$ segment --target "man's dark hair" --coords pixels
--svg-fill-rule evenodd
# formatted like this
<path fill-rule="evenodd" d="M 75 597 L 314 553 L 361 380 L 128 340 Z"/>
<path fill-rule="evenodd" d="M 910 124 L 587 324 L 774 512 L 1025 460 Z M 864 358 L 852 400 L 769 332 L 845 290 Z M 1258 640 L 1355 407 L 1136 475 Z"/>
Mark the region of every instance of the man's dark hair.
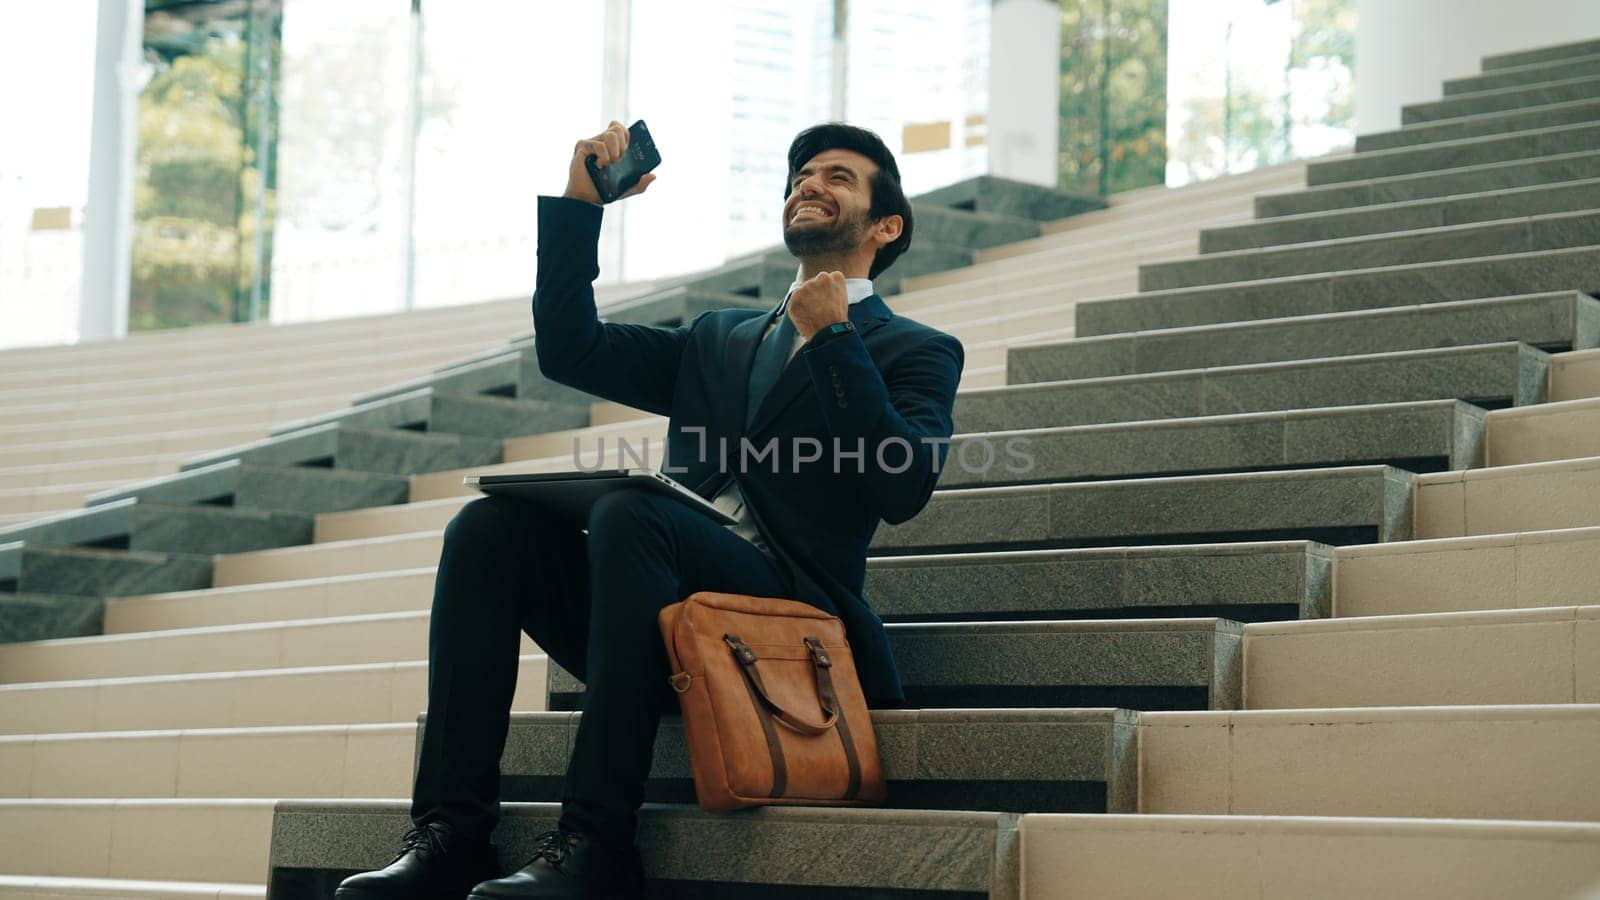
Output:
<path fill-rule="evenodd" d="M 860 153 L 877 165 L 878 170 L 869 183 L 871 197 L 869 216 L 873 221 L 897 214 L 903 218 L 903 229 L 898 239 L 878 249 L 869 272 L 869 278 L 875 278 L 909 248 L 912 236 L 913 222 L 911 207 L 902 189 L 899 170 L 895 158 L 879 136 L 870 130 L 838 122 L 828 122 L 808 128 L 796 136 L 788 151 L 788 176 L 785 183 L 784 200 L 788 199 L 793 190 L 795 175 L 810 159 L 827 150 L 845 150 Z"/>

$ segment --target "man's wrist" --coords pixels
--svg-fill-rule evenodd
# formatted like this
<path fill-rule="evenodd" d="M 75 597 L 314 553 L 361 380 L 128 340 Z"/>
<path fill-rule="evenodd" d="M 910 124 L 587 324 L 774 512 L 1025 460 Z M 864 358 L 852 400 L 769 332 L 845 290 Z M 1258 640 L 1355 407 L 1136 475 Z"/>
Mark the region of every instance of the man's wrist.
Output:
<path fill-rule="evenodd" d="M 855 332 L 855 327 L 850 321 L 846 320 L 824 326 L 816 331 L 807 342 L 807 349 L 812 349 L 849 334 Z"/>

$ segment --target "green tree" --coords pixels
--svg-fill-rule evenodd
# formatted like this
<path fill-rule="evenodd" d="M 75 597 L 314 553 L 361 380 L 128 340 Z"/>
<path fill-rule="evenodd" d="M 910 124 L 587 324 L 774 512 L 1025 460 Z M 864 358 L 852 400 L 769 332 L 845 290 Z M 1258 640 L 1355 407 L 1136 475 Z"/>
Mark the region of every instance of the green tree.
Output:
<path fill-rule="evenodd" d="M 1166 158 L 1166 113 L 1167 33 L 1166 0 L 1069 0 L 1063 3 L 1059 155 L 1060 184 L 1063 188 L 1107 194 L 1164 182 Z"/>

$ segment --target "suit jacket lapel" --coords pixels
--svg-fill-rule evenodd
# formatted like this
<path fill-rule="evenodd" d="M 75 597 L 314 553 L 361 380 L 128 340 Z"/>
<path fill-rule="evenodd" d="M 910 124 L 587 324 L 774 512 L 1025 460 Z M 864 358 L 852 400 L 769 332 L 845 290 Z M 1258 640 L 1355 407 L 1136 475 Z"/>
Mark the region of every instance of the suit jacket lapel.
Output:
<path fill-rule="evenodd" d="M 772 420 L 812 385 L 808 368 L 799 362 L 797 353 L 785 368 L 773 388 L 759 408 L 747 434 L 752 436 L 761 433 Z M 888 305 L 875 294 L 849 306 L 848 318 L 863 338 L 893 316 Z M 750 366 L 753 361 L 754 348 L 750 348 L 750 356 L 746 359 L 738 389 L 747 393 Z M 771 319 L 767 317 L 761 320 L 763 324 Z"/>

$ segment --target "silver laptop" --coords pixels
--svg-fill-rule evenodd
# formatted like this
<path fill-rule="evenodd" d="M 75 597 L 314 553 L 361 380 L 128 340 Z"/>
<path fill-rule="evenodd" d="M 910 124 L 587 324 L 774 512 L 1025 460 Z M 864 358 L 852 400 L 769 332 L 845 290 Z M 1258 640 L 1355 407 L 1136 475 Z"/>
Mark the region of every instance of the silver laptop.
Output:
<path fill-rule="evenodd" d="M 625 468 L 587 471 L 469 475 L 462 482 L 487 494 L 515 496 L 532 501 L 578 523 L 586 522 L 590 508 L 603 495 L 624 488 L 641 488 L 673 497 L 701 511 L 720 524 L 734 524 L 736 520 L 693 491 L 659 471 L 642 468 Z"/>

